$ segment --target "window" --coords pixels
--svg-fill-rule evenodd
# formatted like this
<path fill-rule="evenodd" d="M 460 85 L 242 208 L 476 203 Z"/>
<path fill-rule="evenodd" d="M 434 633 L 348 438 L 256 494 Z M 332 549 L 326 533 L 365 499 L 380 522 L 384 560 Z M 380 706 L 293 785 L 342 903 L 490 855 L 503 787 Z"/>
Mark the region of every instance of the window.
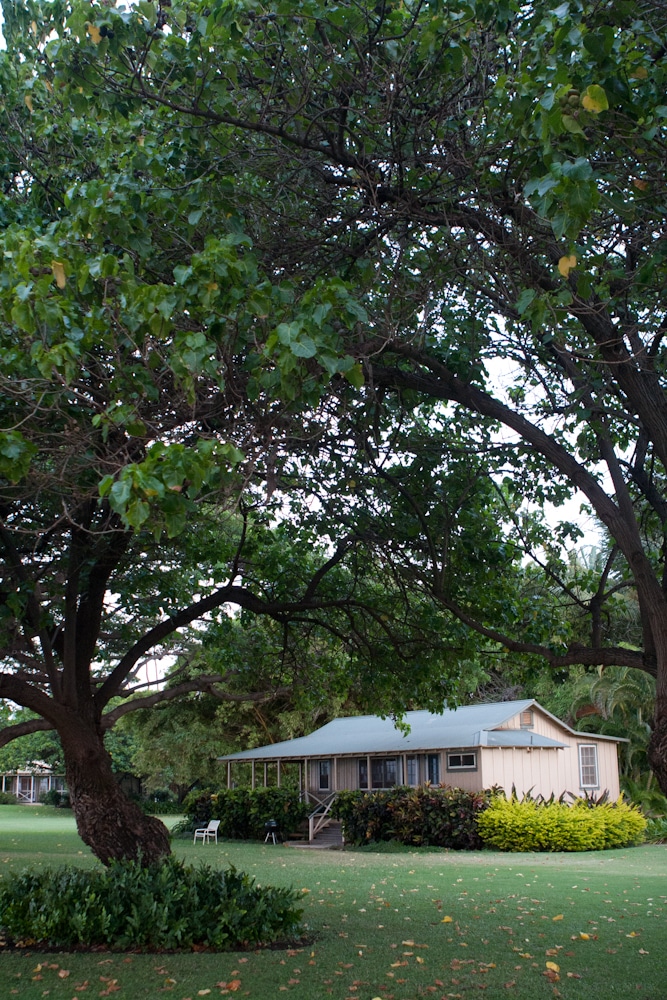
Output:
<path fill-rule="evenodd" d="M 593 744 L 589 745 L 584 744 L 580 744 L 578 748 L 579 756 L 580 784 L 580 788 L 595 788 L 599 787 L 598 761 L 597 758 L 597 746 Z"/>
<path fill-rule="evenodd" d="M 368 789 L 368 767 L 367 758 L 360 758 L 358 761 L 359 787 L 361 789 Z"/>
<path fill-rule="evenodd" d="M 329 790 L 331 782 L 331 760 L 321 760 L 319 763 L 319 790 Z"/>
<path fill-rule="evenodd" d="M 458 752 L 447 754 L 447 770 L 476 770 L 477 766 L 477 758 L 475 752 Z"/>
<path fill-rule="evenodd" d="M 431 784 L 436 785 L 440 783 L 440 754 L 429 754 L 427 760 L 427 766 L 428 780 Z"/>
<path fill-rule="evenodd" d="M 419 759 L 415 756 L 408 756 L 406 763 L 407 764 L 406 771 L 406 784 L 413 787 L 419 785 Z"/>
<path fill-rule="evenodd" d="M 372 787 L 376 789 L 394 787 L 397 783 L 397 763 L 396 758 L 381 758 L 371 760 L 371 765 Z"/>
<path fill-rule="evenodd" d="M 520 727 L 523 729 L 533 728 L 534 722 L 533 711 L 529 709 L 520 713 Z"/>

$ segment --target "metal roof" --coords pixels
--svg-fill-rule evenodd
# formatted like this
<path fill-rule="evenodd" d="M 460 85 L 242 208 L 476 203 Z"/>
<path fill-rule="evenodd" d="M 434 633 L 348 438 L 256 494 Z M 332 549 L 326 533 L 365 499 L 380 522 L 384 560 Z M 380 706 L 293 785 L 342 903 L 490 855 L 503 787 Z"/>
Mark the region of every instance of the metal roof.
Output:
<path fill-rule="evenodd" d="M 468 706 L 446 710 L 441 714 L 419 711 L 406 712 L 402 720 L 411 728 L 407 735 L 396 727 L 392 719 L 375 716 L 344 717 L 336 719 L 307 736 L 220 757 L 221 761 L 247 760 L 266 761 L 392 753 L 416 753 L 443 749 L 479 746 L 500 747 L 507 746 L 564 748 L 567 744 L 542 736 L 528 729 L 497 730 L 521 712 L 534 707 L 559 725 L 566 733 L 587 738 L 617 740 L 588 733 L 577 733 L 541 707 L 534 699 L 517 701 Z"/>

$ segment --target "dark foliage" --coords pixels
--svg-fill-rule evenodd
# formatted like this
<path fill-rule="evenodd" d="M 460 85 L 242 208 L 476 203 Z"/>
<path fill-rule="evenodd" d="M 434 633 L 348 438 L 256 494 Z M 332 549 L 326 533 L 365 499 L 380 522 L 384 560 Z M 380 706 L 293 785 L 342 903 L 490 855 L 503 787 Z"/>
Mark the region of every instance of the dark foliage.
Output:
<path fill-rule="evenodd" d="M 71 867 L 25 871 L 0 884 L 0 928 L 12 942 L 28 941 L 50 947 L 69 948 L 104 946 L 114 949 L 162 950 L 202 948 L 225 950 L 292 939 L 299 935 L 301 914 L 294 889 L 256 886 L 253 878 L 233 868 L 221 872 L 208 866 L 191 867 L 170 857 L 163 863 L 144 867 L 133 861 L 113 862 L 108 868 L 89 871 Z"/>
<path fill-rule="evenodd" d="M 296 790 L 263 787 L 254 789 L 224 789 L 214 793 L 208 792 L 193 793 L 184 800 L 183 809 L 190 822 L 190 829 L 205 825 L 212 819 L 219 819 L 221 823 L 218 833 L 223 838 L 250 840 L 263 839 L 265 835 L 265 823 L 271 819 L 277 820 L 279 832 L 284 835 L 294 832 L 307 817 L 309 809 L 308 805 L 300 799 Z"/>
<path fill-rule="evenodd" d="M 340 792 L 332 811 L 342 822 L 346 842 L 358 845 L 366 843 L 396 840 L 406 845 L 475 850 L 481 848 L 482 844 L 477 832 L 476 816 L 488 807 L 494 796 L 494 791 L 470 792 L 458 787 L 425 787 L 416 788 L 403 787 L 370 793 L 358 791 Z"/>

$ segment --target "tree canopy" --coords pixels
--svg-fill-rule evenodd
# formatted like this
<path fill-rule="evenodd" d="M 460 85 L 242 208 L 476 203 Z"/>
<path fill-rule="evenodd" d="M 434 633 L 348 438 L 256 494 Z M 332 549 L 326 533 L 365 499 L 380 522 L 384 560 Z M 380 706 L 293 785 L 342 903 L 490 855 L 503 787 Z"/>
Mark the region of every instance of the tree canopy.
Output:
<path fill-rule="evenodd" d="M 559 5 L 422 0 L 171 2 L 133 6 L 55 2 L 5 5 L 8 52 L 2 55 L 2 379 L 0 453 L 4 672 L 0 692 L 77 736 L 62 742 L 74 787 L 95 754 L 105 706 L 120 693 L 143 653 L 228 604 L 337 636 L 353 649 L 352 668 L 389 696 L 402 660 L 411 667 L 402 696 L 443 701 L 449 675 L 481 635 L 489 646 L 541 656 L 551 663 L 639 667 L 656 677 L 656 717 L 649 755 L 663 787 L 667 788 L 667 601 L 664 568 L 667 402 L 664 391 L 665 271 L 665 11 L 661 4 L 570 0 Z M 576 524 L 548 532 L 538 511 L 578 492 L 613 541 L 598 576 L 569 582 L 558 542 L 578 537 Z M 642 643 L 628 643 L 604 628 L 605 608 L 629 585 L 636 591 Z M 581 614 L 576 629 L 564 619 L 559 592 Z M 303 548 L 295 561 L 274 558 L 286 540 Z M 451 655 L 425 656 L 439 632 Z M 274 548 L 272 518 L 283 517 L 282 541 Z M 89 787 L 78 797 L 88 811 L 96 794 Z"/>
<path fill-rule="evenodd" d="M 451 427 L 465 414 L 503 447 L 501 483 L 515 504 L 560 501 L 576 488 L 614 541 L 617 564 L 636 586 L 642 625 L 642 649 L 607 644 L 593 626 L 585 645 L 554 642 L 560 661 L 637 666 L 657 676 L 657 712 L 650 759 L 667 787 L 667 625 L 662 560 L 665 518 L 664 465 L 667 458 L 667 406 L 663 381 L 665 312 L 665 10 L 663 4 L 573 0 L 557 5 L 430 0 L 374 3 L 312 3 L 143 5 L 134 16 L 101 9 L 79 34 L 76 76 L 84 101 L 178 115 L 184 131 L 218 137 L 220 169 L 227 168 L 245 201 L 243 224 L 260 259 L 304 288 L 337 276 L 349 283 L 366 314 L 335 324 L 352 386 L 364 379 L 363 401 L 381 410 L 376 433 L 388 435 L 396 412 L 384 401 L 400 399 L 406 408 L 444 403 Z M 299 323 L 281 324 L 263 343 L 284 393 L 329 373 L 331 344 Z M 484 634 L 516 642 L 511 629 L 476 606 L 473 595 L 449 609 Z M 266 370 L 249 388 L 256 393 L 268 384 Z M 439 437 L 444 461 L 450 437 L 448 426 Z"/>

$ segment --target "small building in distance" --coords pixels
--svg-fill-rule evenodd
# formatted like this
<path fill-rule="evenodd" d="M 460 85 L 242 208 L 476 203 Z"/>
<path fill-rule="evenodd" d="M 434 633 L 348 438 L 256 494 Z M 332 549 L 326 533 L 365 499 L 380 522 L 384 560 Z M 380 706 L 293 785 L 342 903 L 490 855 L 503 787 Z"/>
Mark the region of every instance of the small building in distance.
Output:
<path fill-rule="evenodd" d="M 250 763 L 251 784 L 280 784 L 286 766 L 298 766 L 299 785 L 305 797 L 317 804 L 343 789 L 381 790 L 400 785 L 444 784 L 477 791 L 499 785 L 509 796 L 514 788 L 519 798 L 528 793 L 534 796 L 601 794 L 606 791 L 613 800 L 620 795 L 617 738 L 577 732 L 544 709 L 534 699 L 459 707 L 437 714 L 426 711 L 410 711 L 402 718 L 410 731 L 397 728 L 391 719 L 374 716 L 343 717 L 331 722 L 307 736 L 220 757 L 227 765 L 227 785 L 235 784 L 235 762 Z"/>
<path fill-rule="evenodd" d="M 50 791 L 66 792 L 66 784 L 64 775 L 54 773 L 47 763 L 36 762 L 21 769 L 5 772 L 0 775 L 0 791 L 8 793 L 15 796 L 19 804 L 37 804 L 43 795 Z"/>

